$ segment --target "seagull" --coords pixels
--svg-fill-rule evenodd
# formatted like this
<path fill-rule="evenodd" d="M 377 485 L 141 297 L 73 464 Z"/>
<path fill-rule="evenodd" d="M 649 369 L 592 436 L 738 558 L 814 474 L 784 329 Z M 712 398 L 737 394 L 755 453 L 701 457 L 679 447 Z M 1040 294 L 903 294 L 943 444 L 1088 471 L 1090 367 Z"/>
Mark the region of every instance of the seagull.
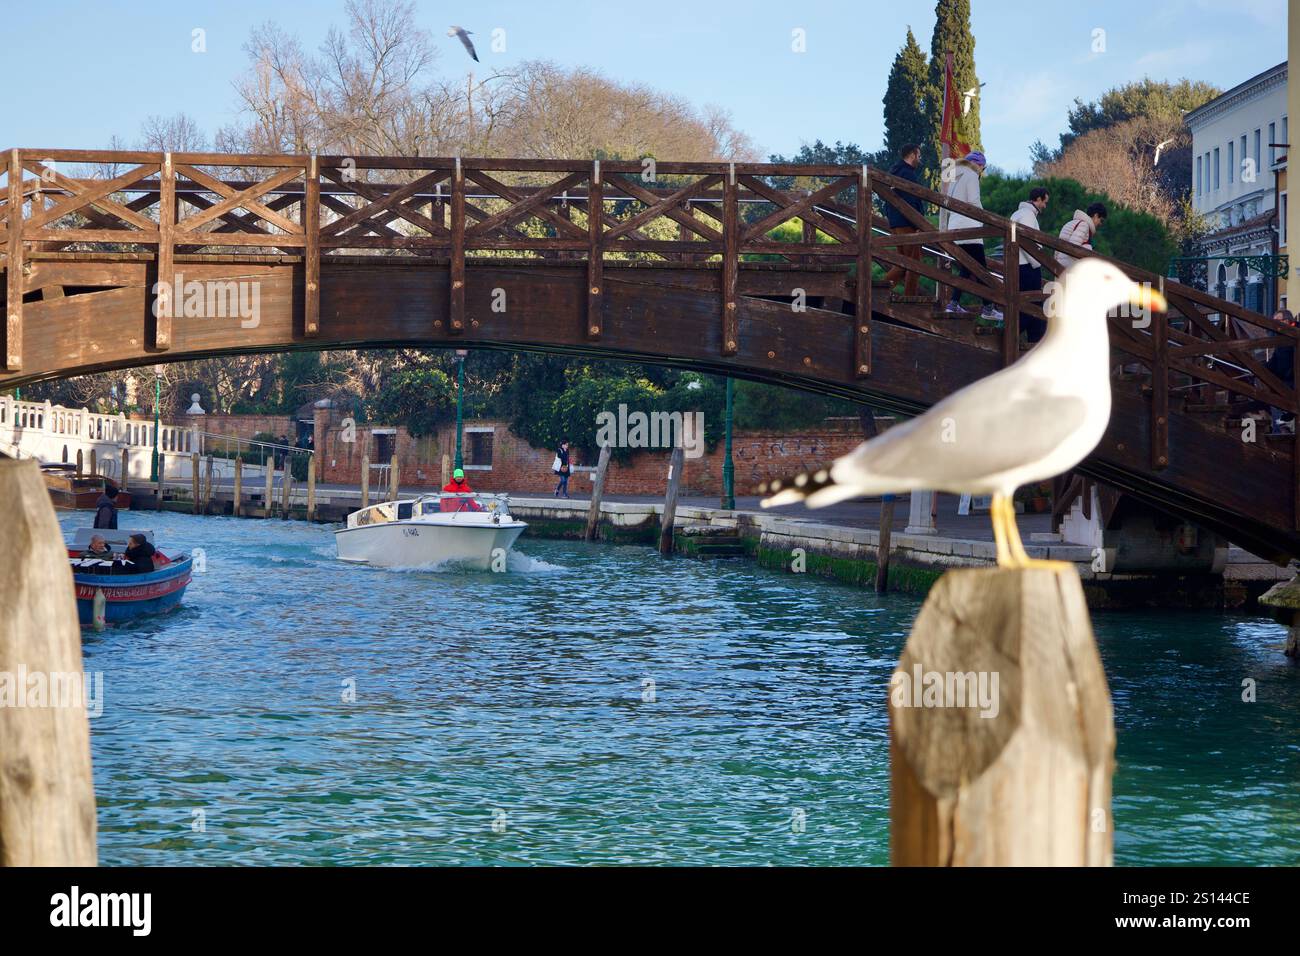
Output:
<path fill-rule="evenodd" d="M 469 38 L 472 33 L 457 25 L 453 25 L 448 29 L 447 34 L 450 37 L 458 37 L 468 53 L 473 58 L 475 62 L 480 62 L 472 42 Z"/>
<path fill-rule="evenodd" d="M 963 98 L 963 108 L 962 112 L 963 116 L 968 114 L 971 106 L 971 100 L 979 95 L 978 90 L 988 84 L 984 83 L 979 84 L 960 94 Z"/>
<path fill-rule="evenodd" d="M 805 500 L 808 507 L 821 507 L 854 497 L 935 489 L 955 494 L 992 495 L 991 513 L 998 565 L 1008 567 L 1060 564 L 1029 559 L 1017 531 L 1012 496 L 1021 485 L 1045 480 L 1073 468 L 1096 447 L 1107 427 L 1111 406 L 1107 312 L 1119 304 L 1132 303 L 1166 312 L 1166 302 L 1159 292 L 1133 282 L 1114 265 L 1099 258 L 1084 258 L 1070 267 L 1045 307 L 1049 322 L 1045 337 L 1019 361 L 950 395 L 920 416 L 895 426 L 819 471 L 769 483 L 759 491 L 771 495 L 761 503 L 765 508 Z"/>
<path fill-rule="evenodd" d="M 1161 151 L 1175 141 L 1172 137 L 1156 145 L 1153 164 L 1153 167 L 1158 166 L 1160 158 Z"/>

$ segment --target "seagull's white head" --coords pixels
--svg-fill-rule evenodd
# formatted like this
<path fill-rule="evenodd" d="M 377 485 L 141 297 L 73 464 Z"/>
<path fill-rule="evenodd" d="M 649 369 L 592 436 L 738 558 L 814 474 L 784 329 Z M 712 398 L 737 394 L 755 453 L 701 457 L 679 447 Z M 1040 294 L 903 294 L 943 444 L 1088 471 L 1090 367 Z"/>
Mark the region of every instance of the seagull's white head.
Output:
<path fill-rule="evenodd" d="M 1079 260 L 1066 271 L 1061 278 L 1060 301 L 1056 308 L 1047 311 L 1059 321 L 1068 324 L 1082 320 L 1104 319 L 1112 309 L 1124 305 L 1159 311 L 1167 311 L 1167 304 L 1162 294 L 1148 284 L 1135 283 L 1116 266 L 1102 259 L 1089 257 Z"/>

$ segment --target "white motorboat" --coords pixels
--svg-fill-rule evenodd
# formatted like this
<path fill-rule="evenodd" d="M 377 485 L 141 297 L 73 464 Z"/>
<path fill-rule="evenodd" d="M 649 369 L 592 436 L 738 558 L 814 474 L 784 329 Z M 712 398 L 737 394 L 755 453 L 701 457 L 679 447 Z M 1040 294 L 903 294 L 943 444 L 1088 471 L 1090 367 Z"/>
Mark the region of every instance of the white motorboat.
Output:
<path fill-rule="evenodd" d="M 335 531 L 337 557 L 343 561 L 380 567 L 417 567 L 450 564 L 476 570 L 504 570 L 506 554 L 527 525 L 510 515 L 507 495 L 441 493 L 377 504 L 349 514 L 346 527 Z"/>

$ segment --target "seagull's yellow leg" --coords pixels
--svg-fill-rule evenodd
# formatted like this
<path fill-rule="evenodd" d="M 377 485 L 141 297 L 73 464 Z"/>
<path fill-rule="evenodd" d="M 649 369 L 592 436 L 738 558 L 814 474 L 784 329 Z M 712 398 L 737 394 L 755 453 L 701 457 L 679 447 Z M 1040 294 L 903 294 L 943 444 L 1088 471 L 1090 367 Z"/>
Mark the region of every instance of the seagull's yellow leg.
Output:
<path fill-rule="evenodd" d="M 1017 526 L 1013 501 L 1010 497 L 1002 497 L 1004 530 L 1007 541 L 1007 547 L 1011 557 L 1010 565 L 1016 567 L 1048 567 L 1058 569 L 1071 563 L 1065 561 L 1030 558 L 1025 550 Z"/>
<path fill-rule="evenodd" d="M 999 567 L 1013 567 L 1017 564 L 1007 545 L 1007 531 L 1005 521 L 1005 507 L 1007 500 L 1005 496 L 998 494 L 993 494 L 990 506 L 990 517 L 995 540 L 996 563 Z"/>

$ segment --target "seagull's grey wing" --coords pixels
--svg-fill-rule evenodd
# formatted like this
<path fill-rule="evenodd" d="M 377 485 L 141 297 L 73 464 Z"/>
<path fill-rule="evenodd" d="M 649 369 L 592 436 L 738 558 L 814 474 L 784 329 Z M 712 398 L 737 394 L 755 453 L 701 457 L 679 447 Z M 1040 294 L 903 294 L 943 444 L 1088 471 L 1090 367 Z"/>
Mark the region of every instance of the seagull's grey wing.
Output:
<path fill-rule="evenodd" d="M 470 56 L 477 62 L 479 61 L 473 44 L 469 37 L 468 32 L 462 29 L 458 33 L 459 38 Z"/>
<path fill-rule="evenodd" d="M 831 471 L 836 483 L 852 483 L 852 474 L 911 483 L 934 480 L 932 487 L 960 485 L 964 481 L 995 475 L 1047 457 L 1085 423 L 1089 403 L 1082 397 L 1051 394 L 1049 380 L 1041 378 L 1009 380 L 997 374 L 977 382 L 942 401 L 920 417 L 893 428 L 836 462 Z"/>

